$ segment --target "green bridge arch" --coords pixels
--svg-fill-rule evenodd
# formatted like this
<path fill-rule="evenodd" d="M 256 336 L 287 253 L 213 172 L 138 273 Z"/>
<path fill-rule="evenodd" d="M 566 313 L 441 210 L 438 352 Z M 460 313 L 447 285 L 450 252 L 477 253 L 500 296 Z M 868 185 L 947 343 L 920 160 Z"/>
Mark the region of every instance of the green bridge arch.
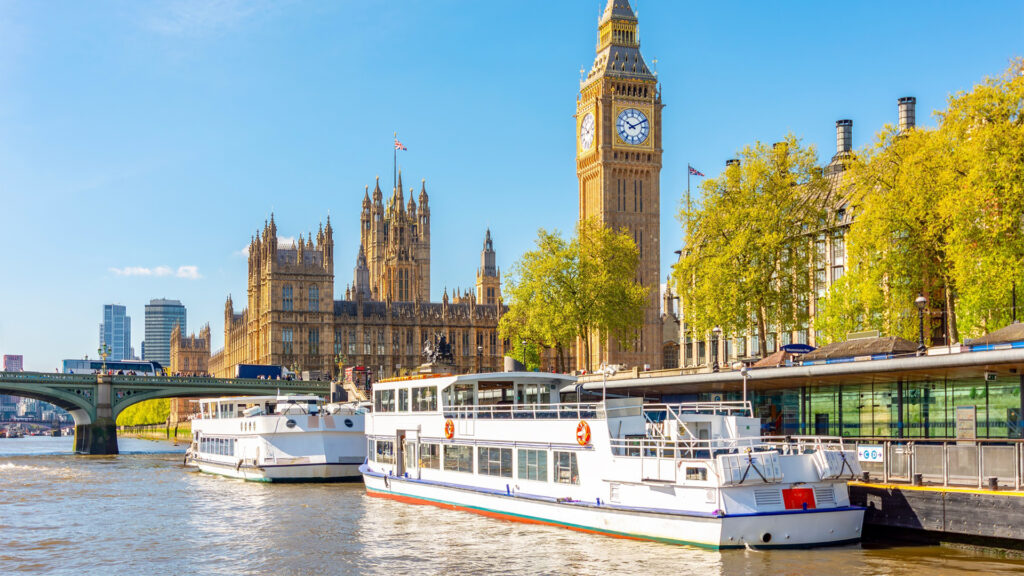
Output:
<path fill-rule="evenodd" d="M 0 393 L 32 398 L 50 403 L 68 411 L 75 421 L 75 452 L 81 454 L 114 454 L 118 453 L 116 437 L 116 418 L 122 411 L 130 406 L 146 400 L 185 397 L 233 395 L 266 395 L 275 393 L 328 395 L 330 388 L 329 382 L 273 380 L 107 375 L 82 375 L 30 372 L 0 372 Z"/>

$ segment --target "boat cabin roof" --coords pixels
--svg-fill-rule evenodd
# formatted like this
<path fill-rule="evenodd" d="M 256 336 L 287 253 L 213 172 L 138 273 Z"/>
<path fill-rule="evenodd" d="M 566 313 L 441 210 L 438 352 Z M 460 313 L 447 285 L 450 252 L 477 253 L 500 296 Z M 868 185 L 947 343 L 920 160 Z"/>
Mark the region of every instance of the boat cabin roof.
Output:
<path fill-rule="evenodd" d="M 264 396 L 241 396 L 210 398 L 202 398 L 196 401 L 203 403 L 254 403 L 276 402 L 280 403 L 297 402 L 323 402 L 322 398 L 315 395 L 266 395 Z"/>
<path fill-rule="evenodd" d="M 380 390 L 410 388 L 429 386 L 436 386 L 440 391 L 458 384 L 499 382 L 504 383 L 528 383 L 558 385 L 567 385 L 575 382 L 577 377 L 570 375 L 553 373 L 531 372 L 519 371 L 521 372 L 493 372 L 458 375 L 424 375 L 384 380 L 373 383 L 373 390 Z"/>

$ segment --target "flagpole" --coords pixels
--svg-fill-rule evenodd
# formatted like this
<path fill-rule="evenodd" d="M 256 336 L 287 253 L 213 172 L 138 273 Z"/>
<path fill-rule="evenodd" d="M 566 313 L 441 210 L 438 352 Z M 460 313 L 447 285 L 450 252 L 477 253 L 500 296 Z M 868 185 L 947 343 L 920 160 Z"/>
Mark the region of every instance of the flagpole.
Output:
<path fill-rule="evenodd" d="M 691 208 L 691 202 L 690 179 L 692 168 L 688 163 L 687 178 L 687 202 L 686 206 L 687 214 L 687 226 L 689 225 L 689 221 Z"/>
<path fill-rule="evenodd" d="M 393 149 L 393 194 L 397 187 L 397 151 L 398 147 L 397 142 L 397 130 L 394 134 L 395 142 Z"/>

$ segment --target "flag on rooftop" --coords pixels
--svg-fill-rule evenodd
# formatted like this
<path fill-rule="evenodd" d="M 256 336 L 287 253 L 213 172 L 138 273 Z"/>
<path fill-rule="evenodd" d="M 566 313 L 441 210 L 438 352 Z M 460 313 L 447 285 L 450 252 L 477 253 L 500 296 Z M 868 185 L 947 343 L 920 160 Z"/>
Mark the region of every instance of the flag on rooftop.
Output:
<path fill-rule="evenodd" d="M 693 167 L 688 165 L 689 170 L 689 174 L 697 176 L 704 177 L 705 175 Z"/>

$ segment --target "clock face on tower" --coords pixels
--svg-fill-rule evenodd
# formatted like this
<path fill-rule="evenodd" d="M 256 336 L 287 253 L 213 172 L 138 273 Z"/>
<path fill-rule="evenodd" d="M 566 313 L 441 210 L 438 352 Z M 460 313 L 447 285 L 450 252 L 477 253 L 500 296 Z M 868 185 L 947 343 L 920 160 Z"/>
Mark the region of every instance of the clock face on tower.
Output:
<path fill-rule="evenodd" d="M 627 144 L 636 145 L 643 143 L 647 139 L 650 129 L 648 119 L 640 110 L 634 108 L 630 108 L 621 111 L 617 118 L 616 126 L 619 137 Z"/>
<path fill-rule="evenodd" d="M 595 121 L 592 113 L 587 113 L 580 125 L 579 142 L 581 150 L 589 150 L 593 143 L 595 132 Z"/>

